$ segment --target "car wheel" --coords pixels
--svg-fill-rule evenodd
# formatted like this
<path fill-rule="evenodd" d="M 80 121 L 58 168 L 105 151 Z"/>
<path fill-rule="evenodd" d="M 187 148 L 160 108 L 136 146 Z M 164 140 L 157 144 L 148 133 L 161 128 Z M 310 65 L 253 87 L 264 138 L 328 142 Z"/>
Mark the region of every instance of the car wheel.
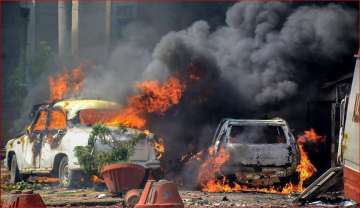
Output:
<path fill-rule="evenodd" d="M 63 187 L 71 188 L 73 187 L 77 187 L 81 185 L 87 185 L 83 182 L 87 180 L 86 179 L 83 175 L 81 171 L 70 170 L 68 166 L 68 158 L 65 156 L 64 156 L 59 163 L 58 170 L 58 177 L 60 181 L 59 185 Z"/>
<path fill-rule="evenodd" d="M 10 183 L 14 184 L 15 183 L 20 181 L 21 180 L 20 173 L 18 168 L 16 155 L 13 155 L 11 159 L 10 172 Z"/>
<path fill-rule="evenodd" d="M 68 159 L 67 157 L 63 157 L 60 162 L 59 165 L 58 173 L 58 177 L 60 181 L 60 185 L 66 187 L 68 187 L 70 183 L 69 181 L 70 181 L 69 177 L 70 177 L 68 166 Z"/>

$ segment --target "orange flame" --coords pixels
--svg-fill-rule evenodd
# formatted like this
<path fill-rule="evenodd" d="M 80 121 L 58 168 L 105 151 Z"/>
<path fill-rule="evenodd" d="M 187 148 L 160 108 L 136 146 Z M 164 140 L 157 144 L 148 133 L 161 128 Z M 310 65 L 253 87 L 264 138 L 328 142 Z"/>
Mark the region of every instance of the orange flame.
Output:
<path fill-rule="evenodd" d="M 162 84 L 158 81 L 145 81 L 137 84 L 138 94 L 129 97 L 127 105 L 123 108 L 112 112 L 103 112 L 96 110 L 83 111 L 80 116 L 80 122 L 85 123 L 92 124 L 95 122 L 114 126 L 120 124 L 125 126 L 140 129 L 144 129 L 146 122 L 146 115 L 150 113 L 156 113 L 161 115 L 174 105 L 178 104 L 182 96 L 185 87 L 180 80 L 174 77 L 171 77 Z"/>
<path fill-rule="evenodd" d="M 203 162 L 200 167 L 198 174 L 198 180 L 201 186 L 204 186 L 208 188 L 209 182 L 212 183 L 211 181 L 215 180 L 215 173 L 221 172 L 220 171 L 220 169 L 225 162 L 229 160 L 230 156 L 228 152 L 223 148 L 220 148 L 218 154 L 215 154 L 215 150 L 214 146 L 211 146 L 208 150 L 208 159 Z"/>
<path fill-rule="evenodd" d="M 304 181 L 311 177 L 317 170 L 316 169 L 313 165 L 309 159 L 307 154 L 304 148 L 303 144 L 299 144 L 300 155 L 301 161 L 300 159 L 300 164 L 298 165 L 296 170 L 299 174 L 299 178 L 300 177 L 298 186 L 297 190 L 298 192 L 302 192 L 304 189 L 303 185 Z"/>
<path fill-rule="evenodd" d="M 302 135 L 298 136 L 297 141 L 298 143 L 315 142 L 324 142 L 325 138 L 325 137 L 318 135 L 317 134 L 313 128 L 309 129 L 311 130 L 304 131 L 304 135 Z"/>
<path fill-rule="evenodd" d="M 93 175 L 90 177 L 90 181 L 94 184 L 97 184 L 104 183 L 104 181 L 102 179 L 95 175 Z"/>
<path fill-rule="evenodd" d="M 307 153 L 304 148 L 304 144 L 310 142 L 322 143 L 325 141 L 325 137 L 318 135 L 312 127 L 309 131 L 304 131 L 304 135 L 302 135 L 298 136 L 297 141 L 300 153 L 300 164 L 298 165 L 296 170 L 299 174 L 299 183 L 297 186 L 297 191 L 301 193 L 304 189 L 303 183 L 314 174 L 317 170 L 311 162 L 309 158 Z"/>
<path fill-rule="evenodd" d="M 39 116 L 35 124 L 34 125 L 33 130 L 36 130 L 41 131 L 45 129 L 47 116 L 47 112 L 43 111 L 40 111 Z"/>
<path fill-rule="evenodd" d="M 82 69 L 84 65 L 79 65 L 81 66 L 76 67 L 70 72 L 68 72 L 66 68 L 60 73 L 54 76 L 49 76 L 48 80 L 50 93 L 49 102 L 53 102 L 54 101 L 63 99 L 66 95 L 74 96 L 79 93 L 82 87 L 84 82 L 85 76 Z"/>
<path fill-rule="evenodd" d="M 63 112 L 54 110 L 55 111 L 51 111 L 50 115 L 51 117 L 50 122 L 48 126 L 49 131 L 50 130 L 57 129 L 65 129 L 66 127 L 66 117 L 64 113 Z"/>
<path fill-rule="evenodd" d="M 162 158 L 162 157 L 165 152 L 165 148 L 164 141 L 161 137 L 159 140 L 154 142 L 154 147 L 156 155 L 156 159 L 158 160 Z"/>
<path fill-rule="evenodd" d="M 274 187 L 274 186 L 263 188 L 250 187 L 246 185 L 240 184 L 236 181 L 234 182 L 230 182 L 227 177 L 221 174 L 221 168 L 225 162 L 230 159 L 229 155 L 224 148 L 221 148 L 218 155 L 214 155 L 214 148 L 213 146 L 208 149 L 208 153 L 209 157 L 201 164 L 198 175 L 198 181 L 201 187 L 201 190 L 207 192 L 238 192 L 236 191 L 255 192 L 273 193 L 282 194 L 287 194 L 295 192 L 302 192 L 304 189 L 304 182 L 312 176 L 317 170 L 311 162 L 304 148 L 304 143 L 309 142 L 324 142 L 324 137 L 317 135 L 313 128 L 308 131 L 305 131 L 304 134 L 298 137 L 298 145 L 300 153 L 300 162 L 295 170 L 299 173 L 299 183 L 296 185 L 290 182 L 286 184 L 282 187 Z M 200 160 L 199 152 L 193 159 Z M 221 175 L 220 179 L 216 178 L 215 175 Z"/>

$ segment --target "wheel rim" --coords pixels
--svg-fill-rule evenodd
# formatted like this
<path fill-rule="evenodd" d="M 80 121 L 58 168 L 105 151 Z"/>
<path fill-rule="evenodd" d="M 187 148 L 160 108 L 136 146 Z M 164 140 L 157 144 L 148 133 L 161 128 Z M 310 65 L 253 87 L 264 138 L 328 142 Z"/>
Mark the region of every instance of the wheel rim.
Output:
<path fill-rule="evenodd" d="M 63 163 L 60 169 L 60 180 L 62 185 L 67 186 L 69 183 L 69 172 L 68 165 L 66 162 L 65 164 Z"/>

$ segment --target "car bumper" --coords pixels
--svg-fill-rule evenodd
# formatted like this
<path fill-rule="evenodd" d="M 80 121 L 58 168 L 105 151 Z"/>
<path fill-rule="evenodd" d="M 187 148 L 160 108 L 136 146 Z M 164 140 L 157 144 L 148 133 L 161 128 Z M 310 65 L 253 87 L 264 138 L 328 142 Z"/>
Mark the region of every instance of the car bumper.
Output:
<path fill-rule="evenodd" d="M 290 177 L 295 174 L 296 169 L 290 166 L 286 167 L 252 167 L 237 165 L 229 166 L 223 168 L 222 172 L 226 175 L 235 175 L 237 180 L 241 183 L 246 184 L 257 186 L 270 186 L 274 184 L 283 182 L 282 180 Z"/>

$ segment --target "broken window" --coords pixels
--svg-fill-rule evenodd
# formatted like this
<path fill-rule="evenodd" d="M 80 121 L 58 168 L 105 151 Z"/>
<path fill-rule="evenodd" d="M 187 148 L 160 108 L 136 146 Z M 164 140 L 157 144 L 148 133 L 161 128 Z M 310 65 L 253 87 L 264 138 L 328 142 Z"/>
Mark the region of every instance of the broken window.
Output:
<path fill-rule="evenodd" d="M 91 125 L 99 123 L 106 123 L 110 121 L 116 114 L 119 114 L 119 112 L 115 110 L 103 109 L 87 109 L 79 111 L 79 123 L 85 125 Z"/>
<path fill-rule="evenodd" d="M 252 144 L 267 144 L 286 143 L 286 138 L 284 134 L 283 130 L 281 126 L 232 126 L 231 128 L 230 137 L 230 141 L 231 143 Z"/>
<path fill-rule="evenodd" d="M 47 113 L 46 111 L 40 111 L 37 118 L 36 122 L 35 122 L 33 127 L 33 131 L 43 131 L 45 128 L 46 127 Z"/>
<path fill-rule="evenodd" d="M 50 122 L 48 126 L 48 130 L 66 129 L 66 118 L 65 113 L 59 110 L 52 110 L 50 113 Z"/>

